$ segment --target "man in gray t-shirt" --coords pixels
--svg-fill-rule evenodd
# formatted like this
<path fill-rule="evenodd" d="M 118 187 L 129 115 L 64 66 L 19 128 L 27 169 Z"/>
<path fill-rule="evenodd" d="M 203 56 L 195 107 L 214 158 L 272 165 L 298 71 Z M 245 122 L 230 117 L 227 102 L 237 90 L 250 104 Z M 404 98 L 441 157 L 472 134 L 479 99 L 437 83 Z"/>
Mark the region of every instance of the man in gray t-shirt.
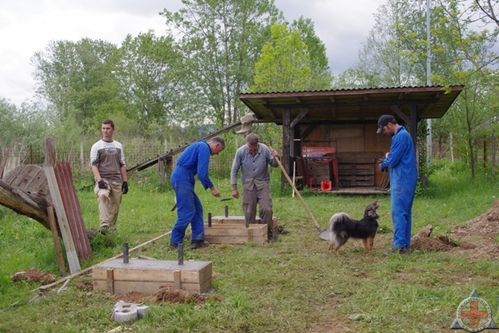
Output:
<path fill-rule="evenodd" d="M 275 159 L 277 152 L 264 144 L 259 142 L 259 138 L 257 134 L 251 133 L 246 136 L 246 144 L 237 150 L 232 164 L 231 173 L 232 196 L 237 199 L 239 196 L 237 185 L 237 174 L 240 168 L 243 191 L 243 209 L 246 223 L 255 223 L 257 203 L 260 208 L 260 216 L 263 222 L 269 226 L 269 232 L 272 232 L 272 201 L 269 180 L 268 165 L 276 167 L 279 165 Z"/>
<path fill-rule="evenodd" d="M 90 159 L 92 171 L 96 183 L 94 191 L 98 197 L 99 205 L 99 216 L 100 224 L 99 231 L 103 233 L 107 232 L 109 228 L 114 228 L 118 215 L 121 199 L 121 193 L 126 194 L 128 191 L 128 185 L 125 159 L 122 145 L 117 141 L 113 140 L 114 130 L 114 124 L 112 120 L 106 120 L 101 123 L 101 129 L 102 139 L 97 142 L 92 146 L 90 154 Z"/>

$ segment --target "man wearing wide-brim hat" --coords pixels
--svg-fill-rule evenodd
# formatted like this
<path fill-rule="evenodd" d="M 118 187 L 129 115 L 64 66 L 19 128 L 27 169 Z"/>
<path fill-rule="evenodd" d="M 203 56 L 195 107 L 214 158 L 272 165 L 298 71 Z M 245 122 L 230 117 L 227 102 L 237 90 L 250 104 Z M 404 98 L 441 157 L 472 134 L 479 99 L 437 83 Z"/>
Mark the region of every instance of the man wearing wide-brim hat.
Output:
<path fill-rule="evenodd" d="M 412 218 L 412 208 L 418 175 L 416 157 L 414 144 L 411 136 L 404 126 L 399 125 L 393 115 L 385 115 L 379 116 L 377 134 L 383 134 L 390 135 L 392 139 L 390 150 L 378 167 L 382 170 L 389 169 L 390 181 L 391 207 L 392 220 L 394 228 L 394 233 L 392 243 L 392 252 L 405 253 L 410 249 Z"/>

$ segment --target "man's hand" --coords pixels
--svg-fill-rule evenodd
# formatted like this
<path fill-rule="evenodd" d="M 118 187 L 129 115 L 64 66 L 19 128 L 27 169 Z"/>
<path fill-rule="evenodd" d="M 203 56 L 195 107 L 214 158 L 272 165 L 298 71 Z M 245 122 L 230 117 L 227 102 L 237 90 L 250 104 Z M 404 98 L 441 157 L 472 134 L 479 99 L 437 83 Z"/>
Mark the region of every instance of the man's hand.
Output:
<path fill-rule="evenodd" d="M 128 182 L 126 181 L 125 180 L 122 184 L 122 192 L 123 194 L 127 194 L 129 189 L 128 186 Z"/>
<path fill-rule="evenodd" d="M 216 187 L 212 187 L 211 190 L 212 195 L 216 197 L 219 197 L 220 196 L 220 192 L 219 191 Z"/>
<path fill-rule="evenodd" d="M 385 172 L 389 169 L 386 167 L 384 167 L 382 163 L 379 164 L 379 169 L 383 172 Z"/>
<path fill-rule="evenodd" d="M 98 188 L 101 189 L 107 189 L 107 183 L 102 179 L 97 182 L 98 184 Z"/>
<path fill-rule="evenodd" d="M 272 157 L 274 158 L 279 155 L 278 154 L 278 153 L 275 149 L 271 148 L 270 147 L 270 152 Z"/>
<path fill-rule="evenodd" d="M 239 199 L 239 192 L 237 190 L 233 190 L 231 194 L 232 194 L 232 197 L 237 199 L 238 197 Z"/>

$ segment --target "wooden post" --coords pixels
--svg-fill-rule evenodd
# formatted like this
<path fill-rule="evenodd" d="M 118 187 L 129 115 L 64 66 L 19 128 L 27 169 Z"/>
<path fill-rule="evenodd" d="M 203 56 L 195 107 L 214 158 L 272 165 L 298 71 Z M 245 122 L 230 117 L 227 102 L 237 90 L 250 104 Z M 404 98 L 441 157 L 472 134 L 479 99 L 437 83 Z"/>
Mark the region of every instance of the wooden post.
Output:
<path fill-rule="evenodd" d="M 59 238 L 58 231 L 56 225 L 56 221 L 53 206 L 47 207 L 47 212 L 49 224 L 53 240 L 56 257 L 56 261 L 58 265 L 61 276 L 64 276 L 66 273 L 64 258 L 63 256 L 61 243 Z"/>
<path fill-rule="evenodd" d="M 292 181 L 294 186 L 293 187 L 292 194 L 292 198 L 296 197 L 295 196 L 295 191 L 296 185 L 295 187 L 296 177 L 296 161 L 293 161 L 293 173 L 292 177 L 293 175 Z"/>
<path fill-rule="evenodd" d="M 107 268 L 106 273 L 107 291 L 112 294 L 114 294 L 114 270 L 112 269 L 108 269 Z"/>
<path fill-rule="evenodd" d="M 289 171 L 290 147 L 291 130 L 290 125 L 291 120 L 290 119 L 290 110 L 291 109 L 287 108 L 283 110 L 282 115 L 283 119 L 282 120 L 282 125 L 283 133 L 282 140 L 283 148 L 282 152 L 283 166 L 286 174 L 290 173 Z M 285 180 L 284 175 L 281 178 L 281 191 L 284 191 L 285 187 Z"/>

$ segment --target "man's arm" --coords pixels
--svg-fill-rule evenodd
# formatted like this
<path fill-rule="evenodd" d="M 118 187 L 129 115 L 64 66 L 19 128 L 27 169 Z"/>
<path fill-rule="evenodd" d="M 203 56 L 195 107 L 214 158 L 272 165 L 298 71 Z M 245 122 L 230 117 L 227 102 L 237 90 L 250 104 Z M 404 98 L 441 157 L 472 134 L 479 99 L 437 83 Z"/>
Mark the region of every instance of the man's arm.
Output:
<path fill-rule="evenodd" d="M 403 156 L 408 144 L 413 144 L 406 140 L 406 138 L 401 135 L 397 135 L 399 136 L 394 137 L 388 156 L 382 161 L 382 167 L 386 167 L 393 168 L 399 164 L 402 157 Z"/>
<path fill-rule="evenodd" d="M 197 152 L 198 156 L 197 163 L 197 175 L 199 180 L 205 189 L 212 189 L 214 186 L 209 176 L 209 170 L 210 150 L 209 146 L 204 144 L 199 148 Z"/>
<path fill-rule="evenodd" d="M 232 191 L 231 193 L 234 198 L 238 198 L 239 197 L 239 193 L 237 187 L 237 174 L 241 166 L 241 150 L 237 149 L 232 165 L 231 170 L 231 174 L 230 179 L 231 183 Z"/>
<path fill-rule="evenodd" d="M 272 166 L 273 167 L 277 167 L 278 165 L 276 158 L 277 154 L 278 155 L 277 151 L 270 147 L 268 147 L 268 156 L 267 160 L 268 164 Z"/>
<path fill-rule="evenodd" d="M 97 165 L 95 165 L 93 164 L 91 168 L 92 168 L 92 172 L 94 177 L 94 180 L 97 182 L 101 180 L 102 179 L 100 175 L 100 173 L 98 169 Z"/>

